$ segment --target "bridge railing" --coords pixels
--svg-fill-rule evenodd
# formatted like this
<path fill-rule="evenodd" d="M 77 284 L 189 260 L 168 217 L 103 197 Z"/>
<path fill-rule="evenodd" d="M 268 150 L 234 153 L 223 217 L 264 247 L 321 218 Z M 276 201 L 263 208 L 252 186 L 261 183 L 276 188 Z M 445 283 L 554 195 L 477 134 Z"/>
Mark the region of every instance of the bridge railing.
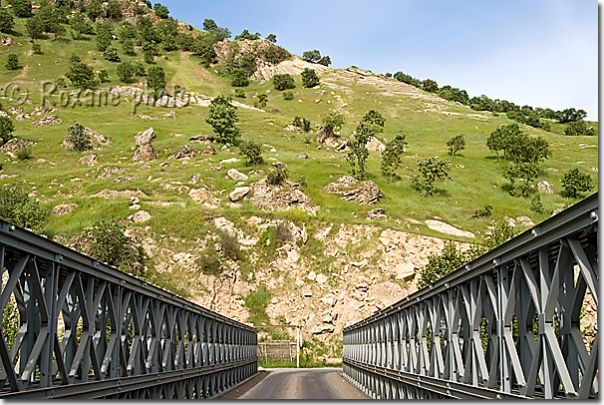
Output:
<path fill-rule="evenodd" d="M 343 368 L 347 379 L 375 398 L 583 398 L 598 398 L 598 337 L 597 312 L 599 290 L 598 249 L 598 198 L 595 194 L 487 253 L 439 280 L 363 320 L 344 329 Z M 591 306 L 593 325 L 586 325 L 585 312 Z"/>
<path fill-rule="evenodd" d="M 257 373 L 257 333 L 253 327 L 237 322 L 56 243 L 0 220 L 0 268 L 3 278 L 0 305 L 3 327 L 0 331 L 0 398 L 151 398 L 210 398 Z"/>

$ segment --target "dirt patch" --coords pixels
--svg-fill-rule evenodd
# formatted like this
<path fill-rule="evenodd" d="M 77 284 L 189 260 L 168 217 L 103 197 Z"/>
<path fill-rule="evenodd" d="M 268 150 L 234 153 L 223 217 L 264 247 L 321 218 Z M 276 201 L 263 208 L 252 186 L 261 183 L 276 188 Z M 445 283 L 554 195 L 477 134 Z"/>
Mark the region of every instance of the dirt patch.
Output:
<path fill-rule="evenodd" d="M 443 222 L 436 220 L 426 220 L 425 222 L 429 228 L 445 234 L 457 236 L 462 237 L 474 238 L 476 236 L 472 232 L 466 231 L 461 230 Z"/>

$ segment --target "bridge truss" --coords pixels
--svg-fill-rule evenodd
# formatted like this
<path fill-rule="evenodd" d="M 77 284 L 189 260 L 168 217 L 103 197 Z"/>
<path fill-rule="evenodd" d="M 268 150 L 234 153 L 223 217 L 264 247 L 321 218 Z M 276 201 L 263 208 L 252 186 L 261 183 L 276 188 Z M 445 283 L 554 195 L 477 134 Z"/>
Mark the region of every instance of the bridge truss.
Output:
<path fill-rule="evenodd" d="M 257 374 L 257 333 L 253 327 L 240 323 L 188 301 L 72 250 L 0 220 L 0 269 L 3 277 L 0 305 L 3 327 L 0 331 L 0 398 L 30 399 L 43 398 L 91 399 L 96 398 L 174 399 L 209 398 Z"/>
<path fill-rule="evenodd" d="M 597 313 L 599 284 L 598 257 L 598 195 L 595 194 L 458 269 L 445 277 L 344 330 L 343 368 L 345 377 L 374 398 L 598 398 L 598 324 L 584 325 L 585 307 Z"/>

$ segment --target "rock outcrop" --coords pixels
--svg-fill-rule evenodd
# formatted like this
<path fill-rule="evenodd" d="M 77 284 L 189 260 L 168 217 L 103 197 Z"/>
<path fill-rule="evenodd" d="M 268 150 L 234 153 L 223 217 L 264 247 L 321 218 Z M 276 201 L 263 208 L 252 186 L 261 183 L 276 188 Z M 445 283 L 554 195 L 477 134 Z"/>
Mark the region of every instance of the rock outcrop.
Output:
<path fill-rule="evenodd" d="M 250 202 L 264 210 L 269 211 L 286 210 L 292 208 L 299 208 L 315 215 L 319 208 L 310 206 L 311 200 L 298 186 L 286 181 L 279 185 L 270 185 L 265 178 L 249 185 L 253 191 L 253 195 L 250 199 Z"/>
<path fill-rule="evenodd" d="M 36 145 L 36 142 L 23 138 L 12 138 L 0 147 L 0 152 L 10 152 L 18 150 L 27 147 L 31 147 Z"/>
<path fill-rule="evenodd" d="M 343 176 L 335 182 L 330 183 L 325 186 L 325 189 L 328 193 L 341 195 L 343 199 L 356 202 L 360 204 L 374 204 L 380 201 L 383 195 L 383 193 L 374 181 L 366 181 L 360 182 L 352 177 L 350 176 Z"/>
<path fill-rule="evenodd" d="M 157 157 L 152 145 L 152 141 L 155 137 L 155 133 L 152 127 L 144 131 L 135 136 L 135 141 L 138 146 L 135 151 L 133 156 L 132 161 L 136 163 L 139 162 L 147 162 L 154 161 Z"/>

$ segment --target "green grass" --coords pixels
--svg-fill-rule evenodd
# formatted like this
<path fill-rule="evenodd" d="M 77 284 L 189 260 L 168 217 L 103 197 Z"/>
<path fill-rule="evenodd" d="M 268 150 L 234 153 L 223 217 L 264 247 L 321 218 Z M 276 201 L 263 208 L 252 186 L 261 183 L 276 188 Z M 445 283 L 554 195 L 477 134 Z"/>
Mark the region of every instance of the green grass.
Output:
<path fill-rule="evenodd" d="M 153 237 L 160 235 L 174 236 L 192 243 L 214 230 L 213 219 L 222 216 L 240 225 L 252 214 L 271 220 L 280 218 L 307 225 L 310 243 L 302 252 L 321 257 L 323 244 L 314 242 L 312 231 L 333 222 L 335 233 L 340 223 L 369 224 L 432 236 L 447 237 L 424 226 L 423 221 L 437 217 L 452 225 L 475 233 L 479 242 L 493 221 L 509 216 L 529 215 L 535 223 L 545 220 L 553 210 L 576 202 L 562 196 L 561 178 L 565 172 L 576 167 L 591 174 L 597 185 L 598 137 L 563 136 L 564 125 L 552 123 L 552 133 L 520 125 L 528 133 L 543 136 L 551 145 L 553 156 L 543 164 L 539 179 L 553 183 L 554 195 L 542 194 L 543 214 L 536 214 L 530 210 L 530 199 L 511 197 L 505 190 L 508 185 L 502 174 L 508 162 L 500 161 L 485 146 L 487 137 L 495 128 L 512 123 L 504 114 L 481 113 L 447 101 L 430 102 L 460 116 L 428 111 L 424 100 L 401 95 L 390 95 L 357 79 L 346 81 L 337 69 L 323 75 L 321 87 L 328 94 L 320 96 L 316 89 L 302 89 L 300 76 L 295 77 L 294 99 L 286 102 L 270 81 L 265 83 L 252 82 L 245 88 L 246 98 L 236 100 L 251 106 L 258 95 L 270 90 L 265 113 L 238 108 L 242 140 L 251 140 L 276 147 L 277 153 L 264 148 L 264 164 L 247 168 L 236 146 L 228 153 L 220 151 L 214 156 L 196 156 L 186 165 L 168 157 L 183 147 L 193 135 L 214 133 L 205 120 L 208 108 L 198 106 L 176 109 L 176 120 L 161 117 L 170 109 L 140 105 L 136 113 L 152 116 L 151 122 L 132 115 L 133 105 L 123 100 L 117 107 L 57 106 L 60 110 L 54 113 L 64 121 L 59 126 L 37 128 L 30 125 L 37 117 L 15 123 L 15 136 L 38 142 L 32 149 L 33 158 L 27 161 L 16 161 L 1 153 L 2 175 L 19 177 L 0 181 L 23 183 L 49 209 L 61 203 L 78 203 L 78 209 L 62 217 L 51 216 L 43 232 L 50 236 L 73 237 L 100 220 L 117 219 Z M 380 153 L 371 152 L 366 166 L 367 179 L 375 181 L 385 194 L 377 206 L 361 206 L 325 192 L 324 185 L 350 173 L 350 167 L 339 153 L 324 147 L 319 151 L 315 142 L 306 145 L 305 138 L 316 135 L 315 123 L 341 103 L 336 96 L 349 105 L 342 109 L 346 120 L 340 134 L 349 136 L 365 113 L 373 108 L 386 118 L 385 131 L 378 137 L 383 141 L 393 140 L 396 135 L 404 134 L 409 144 L 396 178 L 392 183 L 380 173 Z M 116 79 L 117 64 L 103 59 L 92 36 L 77 42 L 68 37 L 40 41 L 44 55 L 30 55 L 31 44 L 24 34 L 24 19 L 17 19 L 15 34 L 7 35 L 22 44 L 9 49 L 19 55 L 20 64 L 28 67 L 18 71 L 9 71 L 3 68 L 8 52 L 0 56 L 0 82 L 16 81 L 29 88 L 32 104 L 23 104 L 24 112 L 29 113 L 40 103 L 39 82 L 59 78 L 68 71 L 68 56 L 75 53 L 96 70 L 107 69 L 111 80 L 99 89 L 123 84 Z M 303 189 L 320 208 L 316 218 L 298 210 L 279 212 L 261 212 L 246 199 L 239 207 L 231 207 L 228 195 L 236 183 L 225 178 L 225 172 L 211 173 L 206 170 L 233 156 L 239 158 L 240 162 L 223 165 L 246 173 L 253 169 L 268 171 L 274 159 L 284 162 L 293 181 L 304 175 L 307 185 Z M 196 57 L 176 51 L 156 59 L 156 65 L 165 68 L 169 90 L 173 84 L 210 97 L 234 92 L 229 79 L 201 65 Z M 111 145 L 95 152 L 99 163 L 96 167 L 83 166 L 78 160 L 86 154 L 66 150 L 60 146 L 69 126 L 76 121 L 110 138 Z M 434 198 L 423 197 L 411 187 L 410 180 L 417 171 L 418 160 L 437 155 L 451 163 L 451 181 L 437 184 L 438 192 Z M 131 214 L 128 198 L 105 199 L 89 197 L 105 190 L 142 190 L 141 207 L 152 215 L 152 219 L 144 224 L 133 224 L 126 221 Z M 158 159 L 150 164 L 132 163 L 134 135 L 152 126 L 157 136 L 153 143 Z M 186 188 L 207 188 L 219 202 L 218 208 L 212 209 L 191 201 Z M 313 134 L 297 134 L 283 130 L 298 114 L 312 121 Z M 466 148 L 453 158 L 448 156 L 446 143 L 452 136 L 465 135 Z M 372 222 L 365 219 L 368 211 L 377 207 L 385 208 L 388 219 Z M 471 213 L 487 204 L 493 207 L 492 218 L 470 218 Z M 100 179 L 99 174 L 108 166 L 123 169 L 122 173 Z M 114 42 L 123 61 L 143 61 L 142 52 L 133 57 L 124 56 L 120 43 Z M 330 262 L 322 259 L 315 270 L 328 273 Z M 202 177 L 197 185 L 188 184 L 189 179 L 197 174 Z M 114 180 L 121 176 L 133 176 L 129 182 L 119 183 Z M 249 260 L 243 267 L 246 276 L 253 273 Z M 308 160 L 297 159 L 302 151 L 310 155 Z M 261 177 L 251 177 L 243 183 L 248 185 Z M 2 99 L 4 110 L 11 106 L 9 100 Z M 154 204 L 166 202 L 184 204 L 165 206 Z M 328 81 L 347 90 L 327 86 Z M 481 114 L 482 120 L 467 114 Z M 202 151 L 205 145 L 193 144 Z M 408 219 L 423 222 L 414 225 Z M 168 134 L 184 134 L 179 138 Z"/>

